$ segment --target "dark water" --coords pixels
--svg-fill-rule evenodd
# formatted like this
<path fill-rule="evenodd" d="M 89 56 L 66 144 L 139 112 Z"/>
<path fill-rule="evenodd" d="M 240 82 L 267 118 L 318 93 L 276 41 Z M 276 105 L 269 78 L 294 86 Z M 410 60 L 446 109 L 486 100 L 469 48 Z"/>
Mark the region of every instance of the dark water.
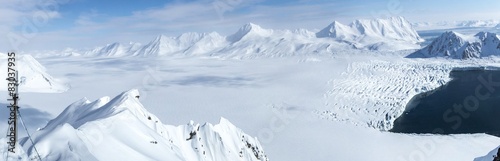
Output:
<path fill-rule="evenodd" d="M 479 133 L 486 133 L 500 137 L 500 69 L 468 68 L 470 69 L 456 69 L 451 72 L 450 76 L 453 80 L 438 89 L 417 95 L 407 105 L 405 111 L 400 117 L 395 120 L 392 132 L 411 133 L 429 133 L 452 134 Z"/>

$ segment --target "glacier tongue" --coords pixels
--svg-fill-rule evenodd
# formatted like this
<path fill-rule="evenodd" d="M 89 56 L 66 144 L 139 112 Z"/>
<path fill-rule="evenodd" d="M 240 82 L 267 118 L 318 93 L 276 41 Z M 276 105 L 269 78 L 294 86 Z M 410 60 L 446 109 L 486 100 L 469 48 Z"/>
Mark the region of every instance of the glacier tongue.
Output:
<path fill-rule="evenodd" d="M 112 99 L 105 97 L 92 102 L 84 98 L 70 105 L 58 116 L 49 122 L 47 126 L 33 134 L 35 145 L 25 141 L 22 145 L 28 150 L 29 158 L 37 158 L 32 148 L 36 146 L 43 160 L 198 160 L 231 161 L 238 160 L 261 161 L 268 160 L 258 140 L 246 134 L 223 117 L 218 125 L 207 123 L 202 125 L 196 124 L 192 121 L 186 125 L 177 126 L 165 125 L 154 115 L 148 112 L 139 101 L 140 96 L 138 90 L 130 90 L 119 95 Z"/>
<path fill-rule="evenodd" d="M 413 27 L 412 24 L 402 17 L 392 17 L 387 19 L 357 20 L 348 25 L 344 25 L 336 21 L 317 33 L 315 34 L 319 38 L 333 38 L 337 40 L 354 44 L 358 44 L 357 48 L 364 48 L 373 49 L 374 45 L 380 46 L 381 43 L 386 43 L 388 44 L 399 43 L 406 47 L 399 48 L 394 46 L 388 49 L 416 49 L 418 45 L 415 45 L 423 41 Z M 413 44 L 413 48 L 406 46 L 411 46 Z M 380 47 L 375 48 L 377 51 Z"/>

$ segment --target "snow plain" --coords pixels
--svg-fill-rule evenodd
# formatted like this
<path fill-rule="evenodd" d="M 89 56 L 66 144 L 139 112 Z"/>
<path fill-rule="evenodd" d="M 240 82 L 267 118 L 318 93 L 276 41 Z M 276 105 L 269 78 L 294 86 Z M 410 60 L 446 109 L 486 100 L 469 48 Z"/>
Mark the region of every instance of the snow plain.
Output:
<path fill-rule="evenodd" d="M 491 152 L 500 145 L 500 138 L 484 134 L 437 135 L 398 134 L 387 132 L 392 126 L 392 121 L 403 112 L 407 102 L 416 94 L 434 89 L 449 81 L 448 72 L 457 67 L 500 66 L 500 57 L 490 57 L 481 59 L 459 60 L 442 58 L 410 59 L 404 57 L 416 50 L 395 51 L 397 52 L 361 50 L 356 49 L 328 54 L 285 55 L 281 57 L 250 57 L 246 56 L 212 57 L 110 57 L 41 57 L 36 59 L 44 66 L 44 70 L 59 81 L 72 86 L 64 93 L 41 93 L 25 92 L 21 93 L 21 109 L 29 125 L 29 129 L 32 133 L 57 116 L 69 105 L 85 97 L 91 101 L 107 96 L 113 97 L 131 89 L 137 89 L 141 96 L 140 101 L 146 110 L 167 125 L 186 125 L 192 121 L 201 123 L 205 122 L 216 123 L 223 117 L 250 136 L 257 137 L 269 160 L 288 161 L 326 160 L 440 161 L 445 160 L 468 161 L 492 160 Z M 141 151 L 140 146 L 128 146 L 139 154 L 158 155 L 163 152 Z M 123 155 L 115 153 L 106 153 L 104 148 L 93 154 L 116 156 Z M 1 98 L 6 98 L 6 92 L 1 92 Z M 134 140 L 122 145 L 133 145 Z M 0 134 L 6 127 L 2 123 Z M 71 133 L 71 129 L 66 127 L 67 133 Z M 52 149 L 38 149 L 46 152 Z M 6 122 L 7 118 L 1 118 L 2 122 Z M 3 106 L 5 100 L 0 100 Z"/>

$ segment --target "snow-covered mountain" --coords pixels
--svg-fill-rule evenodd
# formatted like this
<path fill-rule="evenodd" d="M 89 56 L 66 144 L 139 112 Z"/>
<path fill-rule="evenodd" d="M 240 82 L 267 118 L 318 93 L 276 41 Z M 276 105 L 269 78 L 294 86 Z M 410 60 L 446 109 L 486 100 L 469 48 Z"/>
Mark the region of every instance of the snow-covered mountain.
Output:
<path fill-rule="evenodd" d="M 335 49 L 338 51 L 351 48 L 350 45 L 332 40 L 316 38 L 314 33 L 304 29 L 290 30 L 279 30 L 265 29 L 255 24 L 249 23 L 240 28 L 236 33 L 229 36 L 225 39 L 228 41 L 227 45 L 213 53 L 209 56 L 219 57 L 240 58 L 265 57 L 280 57 L 297 55 L 316 54 L 330 54 L 336 52 Z"/>
<path fill-rule="evenodd" d="M 279 57 L 293 55 L 318 54 L 330 54 L 344 50 L 351 50 L 356 49 L 386 51 L 391 50 L 416 49 L 420 48 L 419 43 L 423 41 L 419 36 L 410 23 L 402 17 L 393 17 L 386 19 L 362 20 L 357 20 L 347 26 L 335 21 L 324 29 L 317 33 L 312 32 L 304 29 L 290 30 L 281 30 L 265 29 L 258 25 L 251 23 L 244 25 L 236 32 L 228 36 L 222 36 L 216 32 L 208 33 L 185 33 L 175 37 L 171 37 L 163 35 L 158 36 L 152 41 L 143 45 L 133 43 L 125 45 L 118 43 L 109 44 L 87 51 L 82 51 L 76 54 L 74 50 L 69 51 L 55 52 L 50 53 L 60 53 L 64 56 L 70 55 L 81 56 L 139 56 L 143 57 L 152 56 L 207 56 L 239 58 L 246 57 Z M 40 56 L 47 55 L 49 54 L 42 54 Z"/>
<path fill-rule="evenodd" d="M 396 43 L 407 47 L 404 48 L 411 48 L 408 46 L 414 46 L 418 49 L 417 44 L 423 40 L 413 28 L 411 23 L 406 20 L 402 17 L 392 17 L 387 19 L 361 20 L 356 20 L 347 26 L 335 21 L 327 27 L 315 34 L 318 38 L 329 37 L 340 41 L 344 41 L 350 43 L 359 48 L 380 49 L 380 46 L 387 46 Z"/>
<path fill-rule="evenodd" d="M 135 51 L 136 51 L 141 48 L 142 45 L 140 43 L 136 43 L 130 42 L 129 44 L 123 45 L 125 44 L 116 43 L 108 44 L 104 46 L 95 48 L 95 49 L 88 51 L 87 51 L 83 54 L 86 56 L 99 56 L 114 57 L 125 56 L 129 53 Z"/>
<path fill-rule="evenodd" d="M 104 97 L 92 102 L 85 98 L 70 105 L 60 114 L 43 128 L 33 134 L 34 146 L 25 138 L 20 142 L 27 151 L 29 158 L 37 158 L 34 148 L 35 146 L 43 160 L 63 160 L 67 161 L 76 160 L 135 160 L 167 160 L 172 161 L 177 160 L 236 161 L 234 160 L 264 161 L 269 160 L 258 140 L 244 133 L 223 117 L 217 125 L 206 123 L 202 125 L 191 122 L 185 125 L 177 126 L 165 125 L 154 115 L 148 112 L 139 101 L 140 97 L 138 90 L 130 90 L 119 95 L 112 99 Z"/>
<path fill-rule="evenodd" d="M 49 92 L 47 93 L 55 92 L 60 93 L 58 92 L 63 92 L 69 89 L 68 85 L 61 81 L 52 77 L 52 76 L 47 73 L 45 67 L 40 64 L 37 60 L 30 55 L 18 55 L 16 61 L 16 67 L 19 72 L 20 85 L 19 92 Z M 6 54 L 0 53 L 0 67 L 3 69 L 7 69 L 7 60 L 8 56 Z M 6 91 L 7 86 L 4 85 L 0 86 L 0 91 Z M 0 79 L 0 84 L 7 84 L 7 79 Z"/>
<path fill-rule="evenodd" d="M 136 51 L 130 51 L 129 54 L 136 56 L 154 56 L 173 55 L 180 54 L 195 55 L 209 52 L 222 45 L 225 43 L 225 38 L 217 33 L 214 32 L 210 33 L 196 33 L 193 32 L 189 33 L 185 33 L 177 37 L 170 37 L 163 35 L 158 36 L 154 40 L 142 47 Z"/>
<path fill-rule="evenodd" d="M 447 57 L 457 59 L 479 58 L 494 55 L 500 55 L 500 38 L 497 34 L 488 32 L 480 32 L 473 36 L 465 35 L 451 31 L 444 33 L 436 39 L 428 46 L 414 53 L 407 56 L 411 58 L 420 57 Z"/>

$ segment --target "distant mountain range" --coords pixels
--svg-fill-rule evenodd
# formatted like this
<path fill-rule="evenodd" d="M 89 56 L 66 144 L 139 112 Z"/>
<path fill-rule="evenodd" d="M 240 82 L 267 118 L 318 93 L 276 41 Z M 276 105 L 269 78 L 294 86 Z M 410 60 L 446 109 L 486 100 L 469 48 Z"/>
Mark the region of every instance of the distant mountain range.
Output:
<path fill-rule="evenodd" d="M 258 25 L 251 23 L 246 24 L 233 34 L 226 36 L 221 35 L 215 32 L 207 33 L 199 33 L 193 32 L 185 33 L 175 37 L 160 35 L 153 40 L 145 44 L 135 43 L 113 43 L 87 50 L 71 49 L 33 54 L 39 57 L 54 56 L 112 57 L 156 57 L 160 56 L 175 57 L 190 57 L 194 56 L 209 57 L 237 58 L 272 57 L 281 57 L 299 55 L 309 55 L 320 54 L 331 55 L 337 53 L 352 53 L 352 50 L 384 51 L 415 50 L 421 49 L 420 43 L 424 41 L 417 32 L 415 27 L 420 28 L 441 26 L 450 28 L 465 27 L 479 27 L 500 28 L 499 21 L 494 20 L 482 21 L 462 21 L 431 23 L 411 23 L 402 17 L 392 17 L 385 19 L 364 19 L 356 20 L 348 25 L 335 21 L 318 32 L 313 32 L 305 29 L 287 30 L 281 30 L 265 29 Z M 420 51 L 408 57 L 420 57 L 443 56 L 455 58 L 466 58 L 483 57 L 489 55 L 496 55 L 496 50 L 488 44 L 478 40 L 486 36 L 485 41 L 496 39 L 494 33 L 479 33 L 474 40 L 468 41 L 470 36 L 461 35 L 455 32 L 446 32 L 434 42 Z"/>
<path fill-rule="evenodd" d="M 109 44 L 89 50 L 79 50 L 69 49 L 62 51 L 48 52 L 37 55 L 40 56 L 88 56 L 92 57 L 99 56 L 109 57 L 132 56 L 148 57 L 153 56 L 200 56 L 223 57 L 278 57 L 294 55 L 315 54 L 331 54 L 343 50 L 350 50 L 354 49 L 384 51 L 390 51 L 408 49 L 420 49 L 419 43 L 423 41 L 409 22 L 402 17 L 392 17 L 387 19 L 357 20 L 348 25 L 344 25 L 336 21 L 326 27 L 322 30 L 316 33 L 304 29 L 290 30 L 279 30 L 265 29 L 258 25 L 251 23 L 244 25 L 234 34 L 227 36 L 223 36 L 215 32 L 209 33 L 185 33 L 175 37 L 160 35 L 150 42 L 144 45 L 137 43 L 122 44 L 118 43 Z"/>

